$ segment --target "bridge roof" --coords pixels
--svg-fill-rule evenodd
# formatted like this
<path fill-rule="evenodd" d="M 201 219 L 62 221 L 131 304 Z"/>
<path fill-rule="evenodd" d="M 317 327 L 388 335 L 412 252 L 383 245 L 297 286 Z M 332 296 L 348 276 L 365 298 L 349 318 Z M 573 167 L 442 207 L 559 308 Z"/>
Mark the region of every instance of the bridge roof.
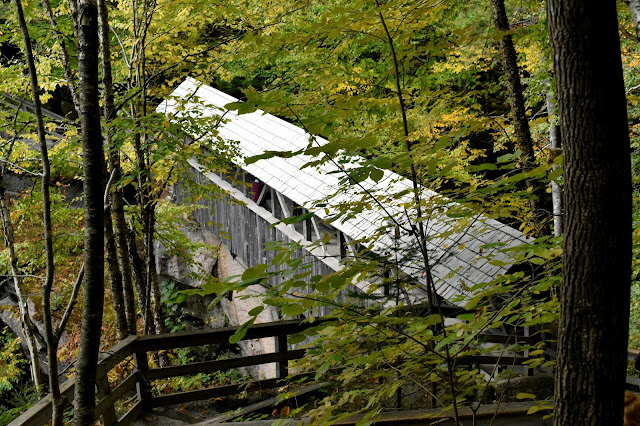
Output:
<path fill-rule="evenodd" d="M 240 158 L 237 165 L 296 203 L 307 208 L 320 218 L 325 218 L 336 212 L 341 205 L 360 199 L 370 202 L 368 207 L 344 220 L 331 222 L 333 226 L 354 240 L 364 239 L 377 235 L 394 220 L 405 225 L 413 213 L 402 208 L 403 203 L 411 203 L 412 182 L 387 169 L 378 183 L 368 179 L 347 189 L 339 182 L 345 175 L 336 164 L 329 162 L 313 167 L 302 167 L 314 158 L 302 154 L 287 158 L 274 157 L 246 165 Z M 521 232 L 490 218 L 474 213 L 458 204 L 444 199 L 430 189 L 420 188 L 421 196 L 426 200 L 433 200 L 433 210 L 425 214 L 430 218 L 423 222 L 429 239 L 428 250 L 436 291 L 446 299 L 459 295 L 467 295 L 469 287 L 494 279 L 498 274 L 505 273 L 513 263 L 512 256 L 507 249 L 527 242 L 527 238 Z M 310 137 L 302 128 L 259 110 L 255 112 L 241 115 L 225 109 L 225 105 L 239 100 L 229 95 L 188 77 L 172 94 L 173 98 L 191 99 L 195 96 L 209 106 L 204 108 L 202 103 L 191 103 L 187 110 L 196 108 L 205 115 L 224 115 L 225 122 L 218 128 L 219 136 L 226 140 L 237 142 L 243 158 L 261 154 L 267 151 L 296 151 L 308 148 Z M 395 248 L 406 255 L 410 250 L 412 237 L 404 232 L 398 240 L 389 232 L 384 232 L 372 248 L 378 252 L 391 252 Z M 419 278 L 424 274 L 424 267 L 418 256 L 403 265 L 404 272 Z M 158 112 L 175 112 L 176 100 L 169 99 L 159 106 Z M 313 209 L 313 203 L 328 199 L 327 206 Z M 315 137 L 314 144 L 327 144 L 327 139 Z M 373 202 L 366 192 L 376 195 L 381 203 Z M 418 299 L 425 295 L 415 294 Z M 395 194 L 405 194 L 398 198 Z"/>

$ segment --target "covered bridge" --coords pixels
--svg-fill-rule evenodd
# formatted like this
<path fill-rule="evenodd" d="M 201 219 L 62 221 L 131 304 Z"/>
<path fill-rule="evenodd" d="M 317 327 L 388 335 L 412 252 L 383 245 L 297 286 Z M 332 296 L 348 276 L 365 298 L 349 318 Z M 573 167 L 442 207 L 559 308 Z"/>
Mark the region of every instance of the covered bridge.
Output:
<path fill-rule="evenodd" d="M 196 215 L 201 225 L 219 224 L 230 236 L 230 249 L 246 266 L 251 267 L 259 263 L 269 263 L 275 254 L 264 251 L 264 244 L 270 241 L 303 242 L 299 254 L 313 264 L 313 272 L 321 274 L 336 271 L 343 267 L 341 259 L 355 254 L 359 243 L 379 254 L 401 251 L 410 258 L 400 266 L 404 273 L 417 279 L 424 276 L 424 262 L 411 249 L 413 236 L 406 233 L 395 234 L 394 229 L 409 229 L 416 215 L 404 207 L 412 202 L 412 182 L 388 169 L 376 183 L 369 178 L 357 184 L 344 185 L 345 167 L 335 161 L 328 161 L 316 166 L 302 167 L 316 159 L 303 153 L 285 158 L 276 156 L 246 165 L 243 159 L 270 151 L 302 152 L 310 146 L 326 145 L 328 140 L 307 134 L 302 128 L 260 110 L 244 115 L 228 109 L 224 106 L 239 100 L 188 77 L 158 108 L 159 112 L 182 114 L 196 111 L 206 116 L 220 116 L 219 137 L 237 144 L 241 157 L 235 160 L 236 170 L 223 171 L 204 170 L 195 160 L 190 162 L 197 179 L 211 181 L 240 203 L 230 203 L 226 200 L 212 201 L 211 210 L 201 210 Z M 426 188 L 420 188 L 421 196 L 427 200 L 439 200 L 427 214 L 428 219 L 423 222 L 428 238 L 429 265 L 437 294 L 446 300 L 459 296 L 467 296 L 469 288 L 477 284 L 487 282 L 508 271 L 515 261 L 508 249 L 528 241 L 520 231 L 447 200 L 443 203 L 438 194 Z M 328 223 L 323 221 L 351 201 L 363 199 L 368 207 Z M 286 225 L 279 221 L 293 215 L 311 211 L 314 215 L 301 223 Z M 427 297 L 425 292 L 419 288 L 412 291 L 411 298 L 418 302 Z M 320 245 L 311 245 L 313 241 L 323 240 L 325 232 L 334 237 Z M 184 198 L 183 191 L 176 190 L 176 197 Z M 184 108 L 177 108 L 180 100 Z M 351 157 L 356 164 L 358 157 Z"/>

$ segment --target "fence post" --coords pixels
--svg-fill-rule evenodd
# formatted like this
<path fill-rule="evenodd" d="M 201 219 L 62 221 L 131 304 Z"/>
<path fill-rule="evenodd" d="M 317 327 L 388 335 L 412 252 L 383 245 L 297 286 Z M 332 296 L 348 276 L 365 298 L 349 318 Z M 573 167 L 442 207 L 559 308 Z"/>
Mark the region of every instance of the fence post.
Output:
<path fill-rule="evenodd" d="M 284 335 L 275 337 L 276 341 L 276 351 L 279 353 L 285 353 L 288 352 L 287 335 Z M 277 378 L 282 379 L 286 378 L 288 375 L 288 360 L 284 360 L 277 363 L 277 370 L 276 372 Z"/>
<path fill-rule="evenodd" d="M 151 396 L 150 389 L 145 377 L 145 373 L 148 369 L 148 363 L 147 352 L 144 350 L 138 350 L 133 353 L 134 363 L 137 371 L 138 377 L 136 384 L 137 398 L 141 403 L 143 410 L 149 409 L 148 402 Z"/>
<path fill-rule="evenodd" d="M 96 380 L 98 401 L 102 400 L 103 398 L 107 398 L 108 402 L 107 406 L 101 414 L 103 419 L 104 426 L 110 426 L 117 425 L 117 419 L 114 406 L 114 402 L 111 398 L 111 389 L 108 381 L 107 372 L 104 368 L 104 365 L 99 365 L 98 367 Z M 96 415 L 96 420 L 100 416 Z"/>

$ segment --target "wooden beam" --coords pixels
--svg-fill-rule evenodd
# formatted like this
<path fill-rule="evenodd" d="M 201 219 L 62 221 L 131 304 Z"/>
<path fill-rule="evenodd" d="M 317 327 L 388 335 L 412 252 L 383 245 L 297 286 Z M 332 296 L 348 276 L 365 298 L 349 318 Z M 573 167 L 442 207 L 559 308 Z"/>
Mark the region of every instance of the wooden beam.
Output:
<path fill-rule="evenodd" d="M 318 226 L 316 222 L 315 217 L 312 217 L 311 220 L 314 230 L 316 234 L 316 237 L 318 241 L 322 241 L 322 237 L 319 230 Z M 327 255 L 327 249 L 325 244 L 321 243 L 322 244 L 323 252 L 324 255 Z"/>
<path fill-rule="evenodd" d="M 134 423 L 138 418 L 144 411 L 143 403 L 139 400 L 129 411 L 118 420 L 118 426 L 128 426 Z"/>
<path fill-rule="evenodd" d="M 263 183 L 262 186 L 259 196 L 256 202 L 257 205 L 260 206 L 264 198 L 267 191 L 267 185 Z M 251 198 L 250 196 L 249 198 Z"/>
<path fill-rule="evenodd" d="M 147 404 L 151 396 L 151 392 L 149 386 L 147 382 L 143 380 L 137 380 L 136 383 L 136 391 L 138 400 L 142 405 L 142 409 L 148 409 Z M 136 350 L 134 353 L 134 364 L 137 370 L 140 374 L 144 374 L 148 369 L 148 365 L 147 350 Z"/>
<path fill-rule="evenodd" d="M 286 356 L 288 352 L 288 347 L 287 336 L 279 336 L 275 338 L 276 340 L 276 349 L 279 354 L 285 355 L 282 360 L 277 363 L 277 377 L 284 380 L 288 375 L 288 359 Z M 303 353 L 301 357 L 305 355 Z"/>
<path fill-rule="evenodd" d="M 304 356 L 305 350 L 302 349 L 293 351 L 262 354 L 221 360 L 209 361 L 177 366 L 166 367 L 155 369 L 150 369 L 141 375 L 147 380 L 155 380 L 164 378 L 205 373 L 255 365 L 299 359 Z M 287 337 L 283 337 L 285 341 Z"/>
<path fill-rule="evenodd" d="M 288 218 L 292 216 L 282 194 L 281 193 L 276 191 L 277 192 L 275 192 L 283 212 L 284 218 Z M 290 229 L 295 230 L 295 228 L 293 224 L 288 224 L 290 225 L 287 225 Z"/>
<path fill-rule="evenodd" d="M 192 391 L 170 394 L 151 398 L 149 407 L 154 408 L 201 400 L 206 400 L 212 398 L 234 395 L 244 391 L 251 392 L 261 390 L 272 389 L 288 383 L 284 380 L 276 379 L 265 379 L 246 383 L 242 383 Z M 316 373 L 304 373 L 292 377 L 293 381 L 305 378 L 313 377 Z"/>
<path fill-rule="evenodd" d="M 96 417 L 98 417 L 108 405 L 118 400 L 128 392 L 135 388 L 137 381 L 141 380 L 138 372 L 134 372 L 119 384 L 111 391 L 110 398 L 104 398 L 98 401 L 96 405 Z"/>
<path fill-rule="evenodd" d="M 226 343 L 231 336 L 235 333 L 239 326 L 228 327 L 211 330 L 205 330 L 171 333 L 172 334 L 147 335 L 139 337 L 134 343 L 134 352 L 179 348 L 191 346 L 207 345 L 213 343 Z M 299 320 L 278 321 L 274 322 L 255 324 L 248 328 L 247 332 L 242 340 L 245 340 L 268 337 L 283 336 L 297 333 L 329 320 L 316 319 L 313 323 L 303 323 Z"/>
<path fill-rule="evenodd" d="M 279 400 L 279 396 L 276 396 L 245 407 L 239 410 L 235 410 L 231 412 L 212 417 L 206 420 L 207 424 L 213 424 L 229 422 L 235 419 L 265 408 L 280 404 L 293 399 L 316 391 L 328 385 L 327 381 L 310 385 L 292 391 L 288 393 L 289 397 L 285 400 Z M 244 422 L 239 423 L 243 424 Z"/>
<path fill-rule="evenodd" d="M 9 424 L 9 426 L 39 426 L 47 424 L 50 422 L 52 414 L 52 399 L 51 395 L 47 395 L 31 407 L 20 416 Z M 72 377 L 61 385 L 61 394 L 69 402 L 73 400 L 75 388 L 75 377 Z"/>

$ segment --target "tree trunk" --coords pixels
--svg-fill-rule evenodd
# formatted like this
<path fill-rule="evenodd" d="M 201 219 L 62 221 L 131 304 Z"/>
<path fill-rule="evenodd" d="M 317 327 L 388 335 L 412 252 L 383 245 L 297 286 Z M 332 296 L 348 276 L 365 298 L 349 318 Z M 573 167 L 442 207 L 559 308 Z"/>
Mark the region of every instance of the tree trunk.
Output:
<path fill-rule="evenodd" d="M 41 185 L 43 204 L 43 234 L 45 246 L 45 256 L 46 274 L 42 289 L 42 311 L 47 347 L 47 358 L 49 373 L 50 392 L 52 399 L 52 426 L 63 425 L 62 399 L 59 386 L 57 353 L 58 345 L 58 338 L 54 331 L 50 303 L 50 294 L 53 286 L 54 272 L 53 234 L 51 214 L 51 204 L 49 191 L 50 175 L 50 166 L 41 103 L 39 93 L 39 87 L 36 68 L 29 34 L 20 0 L 15 0 L 16 11 L 25 46 L 25 53 L 29 71 L 33 101 L 35 109 L 38 139 L 41 155 L 42 166 Z"/>
<path fill-rule="evenodd" d="M 117 337 L 120 341 L 129 335 L 129 327 L 127 319 L 124 300 L 123 281 L 119 265 L 116 247 L 115 238 L 113 231 L 113 225 L 111 217 L 111 209 L 107 208 L 105 212 L 104 230 L 105 234 L 105 250 L 108 276 L 110 283 L 112 302 L 116 326 Z"/>
<path fill-rule="evenodd" d="M 78 108 L 79 102 L 76 89 L 74 82 L 73 72 L 72 72 L 70 55 L 69 55 L 65 39 L 58 29 L 52 9 L 49 0 L 42 0 L 42 4 L 49 22 L 52 28 L 53 33 L 60 48 L 63 69 L 67 83 L 76 113 L 78 113 Z"/>
<path fill-rule="evenodd" d="M 524 101 L 523 91 L 517 61 L 517 55 L 511 34 L 506 34 L 501 37 L 500 46 L 502 60 L 508 91 L 517 146 L 522 152 L 525 161 L 529 162 L 534 159 L 533 144 L 533 140 L 530 131 Z M 493 12 L 493 18 L 494 24 L 499 31 L 507 33 L 510 29 L 505 7 L 504 0 L 490 0 Z"/>
<path fill-rule="evenodd" d="M 136 335 L 136 324 L 135 305 L 132 276 L 133 275 L 126 240 L 127 230 L 124 212 L 124 201 L 122 191 L 118 184 L 122 177 L 119 153 L 117 149 L 112 146 L 109 125 L 115 114 L 112 71 L 109 38 L 108 10 L 104 0 L 97 0 L 100 26 L 99 34 L 100 38 L 104 108 L 104 115 L 106 122 L 105 132 L 107 143 L 109 167 L 113 176 L 113 180 L 116 184 L 109 196 L 111 207 L 112 224 L 114 233 L 117 258 L 122 279 L 122 283 L 124 303 L 124 310 L 128 334 Z"/>
<path fill-rule="evenodd" d="M 554 61 L 564 159 L 564 227 L 563 280 L 560 292 L 561 310 L 559 332 L 554 421 L 556 425 L 621 425 L 623 418 L 623 401 L 626 370 L 631 266 L 631 188 L 630 151 L 615 2 L 595 0 L 547 0 L 547 9 L 550 37 Z"/>
<path fill-rule="evenodd" d="M 14 229 L 10 214 L 8 199 L 5 189 L 3 180 L 4 172 L 4 166 L 0 170 L 0 216 L 2 220 L 4 241 L 9 255 L 10 268 L 18 302 L 21 322 L 26 344 L 29 352 L 31 377 L 34 385 L 38 390 L 39 394 L 43 392 L 43 383 L 41 371 L 41 364 L 35 334 L 35 326 L 32 322 L 27 303 L 27 298 L 22 287 L 22 280 L 18 266 L 18 260 L 15 251 Z"/>
<path fill-rule="evenodd" d="M 153 231 L 155 228 L 155 207 L 151 206 L 149 213 L 149 225 L 150 231 L 146 238 L 148 239 L 147 246 L 148 253 L 147 262 L 148 266 L 147 277 L 147 283 L 151 285 L 151 296 L 153 303 L 153 317 L 156 333 L 160 334 L 166 332 L 166 327 L 164 323 L 164 316 L 162 311 L 161 292 L 159 281 L 156 268 L 156 262 L 154 246 L 154 236 Z"/>
<path fill-rule="evenodd" d="M 507 86 L 517 148 L 522 152 L 521 164 L 524 170 L 529 170 L 533 168 L 535 159 L 534 146 L 527 117 L 516 52 L 511 34 L 504 34 L 500 41 L 500 52 Z M 493 23 L 500 32 L 507 32 L 511 29 L 506 12 L 504 0 L 490 0 L 493 12 Z M 540 203 L 543 193 L 542 187 L 534 182 L 527 182 L 527 186 L 533 186 L 535 199 L 530 200 L 530 207 L 533 214 L 537 216 Z M 542 228 L 537 231 L 542 233 Z"/>
<path fill-rule="evenodd" d="M 146 278 L 140 257 L 138 251 L 135 233 L 133 229 L 127 231 L 127 240 L 130 263 L 132 267 L 133 279 L 138 296 L 139 307 L 143 318 L 143 334 L 148 333 L 149 327 L 146 321 L 150 321 L 150 299 L 147 295 L 146 284 Z"/>
<path fill-rule="evenodd" d="M 562 188 L 554 181 L 551 182 L 552 198 L 552 208 L 554 228 L 553 226 L 554 236 L 560 236 L 563 232 L 563 219 Z M 562 145 L 561 147 L 560 127 L 556 124 L 552 124 L 549 132 L 550 140 L 550 151 L 549 160 L 553 161 L 555 157 L 561 153 Z M 548 113 L 550 117 L 556 114 L 556 103 L 553 94 L 550 92 L 546 94 L 546 101 Z M 554 163 L 551 167 L 552 172 L 553 171 L 557 170 L 559 166 Z"/>
<path fill-rule="evenodd" d="M 81 133 L 83 153 L 83 181 L 85 209 L 84 219 L 85 233 L 84 262 L 84 300 L 80 346 L 78 358 L 76 363 L 77 377 L 75 397 L 74 425 L 90 425 L 94 422 L 96 371 L 100 342 L 104 297 L 104 180 L 103 176 L 104 164 L 104 156 L 100 123 L 100 113 L 98 83 L 98 56 L 99 48 L 98 37 L 97 6 L 95 0 L 79 0 L 78 5 L 78 65 Z"/>

